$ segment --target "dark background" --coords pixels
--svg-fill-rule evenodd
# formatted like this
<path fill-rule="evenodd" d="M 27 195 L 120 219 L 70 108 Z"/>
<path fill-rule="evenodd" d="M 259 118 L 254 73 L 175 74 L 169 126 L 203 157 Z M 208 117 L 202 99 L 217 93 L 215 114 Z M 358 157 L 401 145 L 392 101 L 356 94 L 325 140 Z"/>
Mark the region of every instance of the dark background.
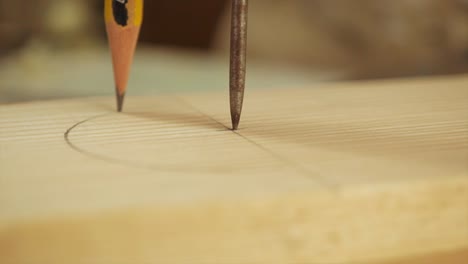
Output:
<path fill-rule="evenodd" d="M 221 17 L 221 15 L 228 1 L 222 0 L 161 0 L 155 1 L 145 1 L 145 25 L 142 29 L 141 40 L 145 42 L 182 47 L 186 48 L 207 49 L 211 47 L 213 38 L 216 31 L 216 27 Z"/>
<path fill-rule="evenodd" d="M 405 0 L 391 1 L 357 0 L 250 0 L 248 50 L 249 61 L 258 60 L 271 65 L 295 65 L 314 75 L 317 71 L 338 72 L 346 79 L 365 79 L 464 73 L 468 71 L 468 2 L 464 0 Z M 34 53 L 38 47 L 49 52 L 62 51 L 74 51 L 107 46 L 102 13 L 103 0 L 0 0 L 0 64 L 3 58 L 15 56 L 21 53 Z M 229 0 L 145 0 L 145 16 L 140 39 L 145 46 L 156 49 L 169 47 L 182 50 L 205 51 L 214 54 L 228 54 L 229 44 Z"/>

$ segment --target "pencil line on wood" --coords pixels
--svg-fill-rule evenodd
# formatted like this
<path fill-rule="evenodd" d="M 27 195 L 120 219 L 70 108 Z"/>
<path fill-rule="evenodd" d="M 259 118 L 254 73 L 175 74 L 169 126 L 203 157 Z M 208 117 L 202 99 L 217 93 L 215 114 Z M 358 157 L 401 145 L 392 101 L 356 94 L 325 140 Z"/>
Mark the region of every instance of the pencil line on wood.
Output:
<path fill-rule="evenodd" d="M 191 104 L 180 98 L 181 101 L 190 106 L 196 111 L 217 123 L 225 127 L 230 130 L 235 134 L 242 138 L 246 141 L 250 143 L 254 146 L 260 149 L 276 158 L 277 160 L 294 168 L 303 175 L 317 183 L 328 189 L 334 189 L 336 186 L 322 178 L 315 172 L 309 170 L 297 163 L 292 161 L 281 155 L 273 151 L 251 139 L 246 136 L 241 134 L 241 130 L 232 130 L 227 126 L 226 126 L 212 117 L 208 115 Z"/>

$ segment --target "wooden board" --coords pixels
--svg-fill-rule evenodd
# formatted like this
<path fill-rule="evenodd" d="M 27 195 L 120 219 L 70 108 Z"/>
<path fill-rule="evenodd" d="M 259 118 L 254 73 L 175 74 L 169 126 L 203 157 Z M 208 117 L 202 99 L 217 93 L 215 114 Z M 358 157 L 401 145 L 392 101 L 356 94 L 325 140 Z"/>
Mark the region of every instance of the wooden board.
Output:
<path fill-rule="evenodd" d="M 114 98 L 94 98 L 5 105 L 0 107 L 0 263 L 201 263 L 372 263 L 407 257 L 468 248 L 468 75 L 449 78 L 344 83 L 294 89 L 248 91 L 241 129 L 238 133 L 229 130 L 228 98 L 226 93 L 185 94 L 160 97 L 128 97 L 124 114 L 114 113 Z"/>

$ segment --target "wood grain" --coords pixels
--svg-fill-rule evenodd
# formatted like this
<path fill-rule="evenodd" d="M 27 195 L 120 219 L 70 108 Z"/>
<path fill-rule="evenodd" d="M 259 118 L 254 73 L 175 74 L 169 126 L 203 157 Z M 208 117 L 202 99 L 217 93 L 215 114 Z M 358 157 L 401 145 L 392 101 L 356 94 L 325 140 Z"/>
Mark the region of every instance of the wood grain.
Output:
<path fill-rule="evenodd" d="M 229 122 L 228 95 L 223 93 L 185 94 L 156 97 L 128 97 L 126 114 L 113 113 L 113 98 L 95 98 L 6 105 L 0 106 L 0 253 L 4 263 L 115 263 L 381 263 L 416 256 L 424 257 L 450 251 L 462 258 L 468 243 L 468 76 L 410 80 L 340 83 L 312 87 L 250 91 L 247 98 L 242 129 L 236 133 L 227 129 Z"/>

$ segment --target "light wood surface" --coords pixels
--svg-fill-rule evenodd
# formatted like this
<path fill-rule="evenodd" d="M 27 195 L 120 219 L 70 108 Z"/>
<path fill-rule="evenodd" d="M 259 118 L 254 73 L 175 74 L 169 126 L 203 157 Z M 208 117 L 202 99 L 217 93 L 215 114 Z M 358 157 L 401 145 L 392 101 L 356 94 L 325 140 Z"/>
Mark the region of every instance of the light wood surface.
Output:
<path fill-rule="evenodd" d="M 156 97 L 128 97 L 125 114 L 114 113 L 113 98 L 94 98 L 4 105 L 0 108 L 0 263 L 368 263 L 377 263 L 415 256 L 426 256 L 450 251 L 464 259 L 468 241 L 468 76 L 426 79 L 332 84 L 309 87 L 247 92 L 241 130 L 235 133 L 225 128 L 230 124 L 227 93 L 187 94 Z"/>

